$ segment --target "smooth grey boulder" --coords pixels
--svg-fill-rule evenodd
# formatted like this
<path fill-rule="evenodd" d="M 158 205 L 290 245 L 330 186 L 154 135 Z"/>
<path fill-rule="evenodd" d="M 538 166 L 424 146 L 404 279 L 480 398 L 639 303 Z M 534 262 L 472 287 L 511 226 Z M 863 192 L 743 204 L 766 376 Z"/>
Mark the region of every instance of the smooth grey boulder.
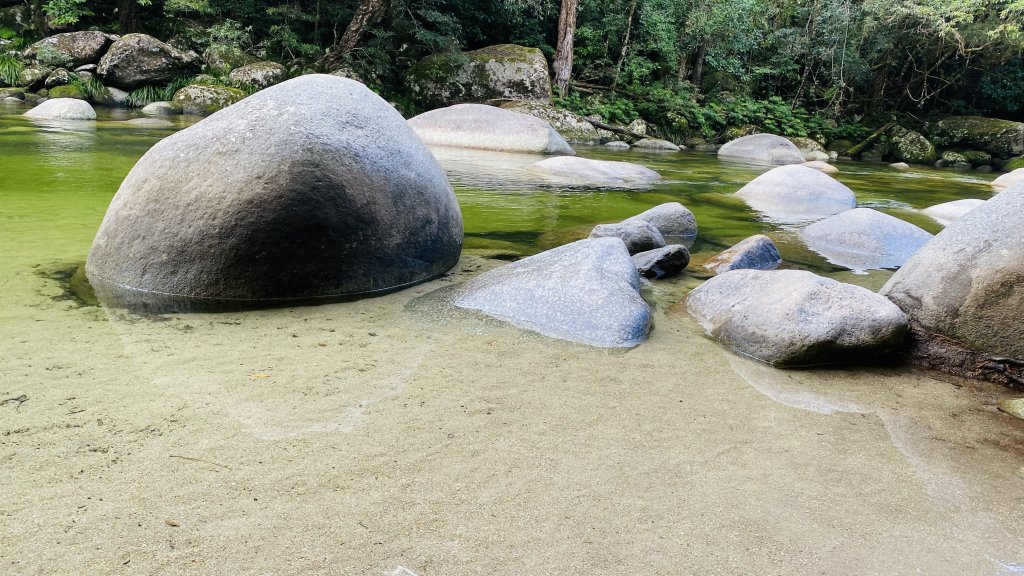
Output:
<path fill-rule="evenodd" d="M 113 38 L 108 34 L 97 31 L 80 31 L 56 34 L 43 39 L 31 45 L 24 55 L 28 58 L 37 59 L 44 64 L 75 67 L 97 63 L 113 42 Z"/>
<path fill-rule="evenodd" d="M 36 119 L 57 120 L 96 120 L 96 113 L 92 106 L 83 100 L 72 98 L 57 98 L 47 100 L 25 112 L 23 116 Z"/>
<path fill-rule="evenodd" d="M 178 115 L 182 114 L 182 110 L 180 106 L 168 101 L 157 101 L 149 104 L 142 108 L 140 112 L 147 115 L 157 116 L 160 115 Z"/>
<path fill-rule="evenodd" d="M 799 222 L 818 219 L 851 209 L 856 206 L 856 197 L 850 189 L 835 179 L 817 170 L 801 165 L 788 165 L 775 168 L 759 176 L 737 191 L 736 195 L 745 200 L 750 206 L 766 215 L 769 219 L 784 222 Z"/>
<path fill-rule="evenodd" d="M 688 266 L 690 259 L 690 253 L 684 245 L 672 244 L 664 247 L 638 253 L 632 256 L 633 261 L 640 275 L 646 278 L 657 279 L 672 277 L 681 273 Z"/>
<path fill-rule="evenodd" d="M 803 229 L 801 235 L 807 246 L 834 264 L 855 270 L 892 268 L 901 266 L 934 236 L 914 225 L 894 217 L 869 208 L 856 208 L 817 222 Z"/>
<path fill-rule="evenodd" d="M 748 238 L 720 253 L 704 264 L 704 268 L 719 274 L 732 270 L 741 269 L 774 270 L 781 264 L 782 258 L 775 244 L 767 235 L 756 235 Z"/>
<path fill-rule="evenodd" d="M 632 148 L 639 149 L 676 152 L 683 149 L 679 146 L 666 140 L 653 138 L 644 138 L 633 143 Z"/>
<path fill-rule="evenodd" d="M 997 191 L 1001 191 L 1006 189 L 1015 184 L 1024 182 L 1024 168 L 1019 168 L 1001 175 L 991 182 L 992 188 Z"/>
<path fill-rule="evenodd" d="M 628 150 L 632 147 L 628 143 L 620 140 L 615 140 L 610 142 L 605 143 L 604 146 L 609 149 L 620 150 Z"/>
<path fill-rule="evenodd" d="M 900 350 L 908 332 L 908 318 L 900 309 L 885 298 L 864 288 L 839 282 L 800 270 L 733 270 L 709 279 L 689 294 L 686 307 L 711 336 L 737 353 L 777 366 L 794 367 L 835 364 L 874 359 Z"/>
<path fill-rule="evenodd" d="M 690 245 L 695 240 L 698 230 L 696 219 L 693 213 L 678 202 L 670 202 L 658 205 L 639 214 L 623 221 L 623 223 L 629 223 L 641 221 L 651 223 L 661 234 L 667 243 Z"/>
<path fill-rule="evenodd" d="M 502 108 L 513 111 L 534 116 L 549 123 L 551 127 L 571 144 L 600 144 L 614 138 L 614 133 L 597 128 L 582 116 L 561 108 L 556 107 L 546 102 L 527 100 L 516 100 L 501 104 Z"/>
<path fill-rule="evenodd" d="M 282 82 L 288 78 L 288 73 L 286 68 L 282 65 L 278 63 L 266 61 L 261 61 L 242 66 L 231 71 L 229 75 L 230 80 L 234 83 L 248 84 L 262 89 Z"/>
<path fill-rule="evenodd" d="M 575 155 L 575 151 L 547 122 L 533 116 L 491 106 L 478 104 L 459 104 L 424 113 L 409 120 L 409 124 L 420 138 L 428 145 L 446 146 L 508 152 L 536 153 L 559 155 Z"/>
<path fill-rule="evenodd" d="M 621 239 L 625 244 L 630 254 L 634 254 L 666 246 L 665 238 L 652 223 L 642 220 L 633 221 L 598 225 L 592 231 L 589 238 L 601 238 L 612 237 Z"/>
<path fill-rule="evenodd" d="M 146 34 L 131 33 L 123 36 L 113 43 L 99 62 L 97 73 L 105 84 L 126 90 L 132 90 L 146 84 L 162 84 L 194 71 L 198 68 L 198 57 L 190 52 L 183 52 Z"/>
<path fill-rule="evenodd" d="M 546 336 L 599 347 L 634 347 L 645 340 L 651 325 L 651 310 L 641 295 L 640 277 L 623 242 L 616 238 L 596 238 L 577 241 L 503 266 L 480 275 L 461 288 L 453 301 L 456 306 L 477 311 L 520 327 Z"/>
<path fill-rule="evenodd" d="M 796 146 L 786 138 L 770 134 L 754 134 L 732 140 L 721 147 L 718 151 L 718 156 L 722 158 L 761 164 L 777 165 L 802 164 L 805 160 L 804 156 Z"/>
<path fill-rule="evenodd" d="M 655 171 L 640 165 L 626 162 L 593 160 L 574 156 L 558 156 L 545 159 L 527 166 L 527 169 L 563 179 L 579 182 L 598 184 L 629 184 L 654 182 L 660 179 L 660 175 Z"/>
<path fill-rule="evenodd" d="M 811 168 L 826 174 L 831 174 L 838 173 L 839 169 L 833 165 L 827 162 L 818 160 L 812 160 L 801 164 L 806 167 Z"/>
<path fill-rule="evenodd" d="M 979 199 L 963 199 L 935 205 L 924 209 L 921 211 L 944 226 L 948 225 L 970 211 L 984 203 L 986 201 Z"/>
<path fill-rule="evenodd" d="M 920 250 L 887 282 L 880 292 L 896 303 L 926 330 L 955 340 L 974 350 L 1024 360 L 1024 250 L 1024 183 L 1009 188 L 951 223 Z"/>
<path fill-rule="evenodd" d="M 135 164 L 112 201 L 87 257 L 86 272 L 100 299 L 110 305 L 157 310 L 210 310 L 327 301 L 394 290 L 436 277 L 451 268 L 459 258 L 464 233 L 458 202 L 442 168 L 394 108 L 360 83 L 334 76 L 306 75 L 267 89 L 158 142 Z"/>

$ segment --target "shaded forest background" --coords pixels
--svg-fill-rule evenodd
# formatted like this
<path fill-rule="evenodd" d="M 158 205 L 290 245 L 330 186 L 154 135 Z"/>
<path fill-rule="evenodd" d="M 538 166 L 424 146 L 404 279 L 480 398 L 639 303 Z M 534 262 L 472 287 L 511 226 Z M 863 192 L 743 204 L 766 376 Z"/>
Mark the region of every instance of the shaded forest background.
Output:
<path fill-rule="evenodd" d="M 919 118 L 940 113 L 972 113 L 1024 121 L 1024 0 L 449 0 L 49 0 L 0 0 L 0 7 L 24 6 L 32 21 L 27 31 L 0 19 L 0 38 L 24 44 L 52 32 L 95 29 L 119 33 L 141 31 L 201 50 L 219 43 L 286 64 L 292 74 L 345 68 L 385 96 L 408 109 L 404 76 L 411 66 L 428 54 L 473 49 L 504 42 L 537 47 L 554 61 L 560 26 L 568 8 L 576 15 L 570 83 L 556 101 L 563 107 L 624 123 L 641 116 L 669 133 L 711 136 L 731 126 L 754 124 L 779 133 L 797 135 L 829 132 L 829 136 L 855 138 L 892 117 Z"/>

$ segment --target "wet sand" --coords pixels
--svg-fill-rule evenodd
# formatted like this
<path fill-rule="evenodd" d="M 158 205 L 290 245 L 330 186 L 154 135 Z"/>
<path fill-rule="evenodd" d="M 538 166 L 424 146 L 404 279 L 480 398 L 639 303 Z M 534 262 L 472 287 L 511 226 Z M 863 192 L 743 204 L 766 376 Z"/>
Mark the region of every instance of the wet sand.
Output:
<path fill-rule="evenodd" d="M 62 284 L 20 267 L 1 268 L 3 342 L 0 399 L 26 397 L 0 406 L 0 574 L 396 574 L 400 566 L 419 576 L 478 574 L 1010 574 L 1024 571 L 1024 422 L 997 411 L 994 405 L 1012 392 L 987 384 L 943 380 L 909 369 L 780 371 L 730 355 L 705 337 L 678 305 L 693 280 L 662 283 L 648 295 L 659 305 L 651 340 L 632 351 L 600 350 L 543 338 L 491 321 L 437 308 L 428 294 L 500 263 L 466 254 L 453 275 L 400 293 L 345 304 L 244 313 L 142 317 L 62 299 Z"/>

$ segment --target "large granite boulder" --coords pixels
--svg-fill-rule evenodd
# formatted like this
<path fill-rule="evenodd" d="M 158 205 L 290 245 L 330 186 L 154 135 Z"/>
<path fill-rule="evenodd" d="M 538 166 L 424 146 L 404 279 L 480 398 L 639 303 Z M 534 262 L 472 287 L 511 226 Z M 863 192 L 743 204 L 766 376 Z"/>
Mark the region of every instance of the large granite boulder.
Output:
<path fill-rule="evenodd" d="M 733 270 L 712 278 L 691 292 L 687 301 L 687 309 L 712 337 L 738 353 L 776 366 L 795 367 L 843 363 L 873 359 L 898 350 L 905 341 L 908 325 L 907 316 L 887 299 L 867 289 L 818 276 L 810 272 L 794 270 Z"/>
<path fill-rule="evenodd" d="M 898 127 L 893 130 L 891 137 L 891 154 L 896 160 L 910 163 L 931 165 L 935 163 L 937 159 L 936 147 L 920 133 Z"/>
<path fill-rule="evenodd" d="M 567 110 L 555 107 L 547 103 L 536 101 L 515 101 L 502 104 L 502 108 L 536 117 L 547 122 L 569 143 L 588 144 L 600 144 L 614 140 L 615 136 L 612 132 L 597 128 L 583 117 Z"/>
<path fill-rule="evenodd" d="M 95 120 L 97 115 L 90 104 L 81 99 L 69 98 L 54 98 L 45 101 L 24 113 L 25 117 L 36 119 L 51 120 Z"/>
<path fill-rule="evenodd" d="M 114 41 L 114 37 L 105 33 L 97 31 L 82 31 L 57 34 L 43 39 L 31 45 L 25 52 L 26 58 L 35 59 L 44 65 L 76 67 L 88 64 L 98 63 L 109 47 Z"/>
<path fill-rule="evenodd" d="M 651 324 L 651 310 L 642 297 L 640 277 L 623 242 L 615 237 L 582 240 L 529 257 L 482 274 L 461 288 L 453 301 L 456 306 L 473 310 L 547 336 L 600 347 L 634 347 L 645 340 Z"/>
<path fill-rule="evenodd" d="M 744 200 L 753 208 L 765 214 L 769 219 L 785 222 L 800 222 L 821 218 L 851 209 L 856 206 L 856 197 L 850 189 L 835 179 L 817 170 L 801 165 L 788 165 L 775 168 L 759 176 L 737 191 L 736 195 Z"/>
<path fill-rule="evenodd" d="M 931 206 L 921 211 L 944 226 L 948 225 L 970 211 L 984 203 L 986 201 L 979 199 L 962 199 Z"/>
<path fill-rule="evenodd" d="M 775 243 L 767 236 L 761 234 L 747 238 L 726 250 L 720 253 L 704 264 L 704 268 L 711 270 L 718 274 L 722 274 L 731 270 L 743 269 L 774 270 L 783 262 Z"/>
<path fill-rule="evenodd" d="M 640 165 L 626 162 L 594 160 L 573 156 L 557 156 L 542 160 L 526 167 L 529 170 L 572 182 L 602 185 L 615 185 L 645 183 L 651 183 L 659 180 L 660 176 L 657 172 Z"/>
<path fill-rule="evenodd" d="M 967 348 L 991 354 L 1024 360 L 1024 233 L 1024 184 L 1018 184 L 1004 191 L 951 223 L 920 250 L 890 279 L 881 292 L 905 310 L 923 330 L 960 342 Z"/>
<path fill-rule="evenodd" d="M 179 109 L 183 114 L 208 115 L 225 108 L 240 101 L 245 98 L 245 93 L 238 89 L 224 86 L 214 85 L 193 84 L 182 88 L 173 95 L 171 103 Z"/>
<path fill-rule="evenodd" d="M 574 155 L 575 151 L 547 122 L 535 117 L 491 106 L 478 104 L 460 104 L 424 113 L 409 120 L 409 124 L 426 144 L 433 145 L 510 152 Z"/>
<path fill-rule="evenodd" d="M 650 222 L 643 220 L 634 220 L 617 223 L 604 224 L 596 225 L 591 232 L 589 238 L 601 238 L 612 237 L 621 239 L 625 244 L 629 253 L 634 254 L 663 247 L 667 244 L 659 230 Z"/>
<path fill-rule="evenodd" d="M 856 208 L 830 217 L 810 225 L 801 231 L 801 235 L 808 247 L 822 255 L 831 263 L 855 270 L 893 268 L 901 266 L 932 238 L 931 234 L 908 222 L 869 208 Z"/>
<path fill-rule="evenodd" d="M 551 98 L 550 74 L 547 61 L 540 49 L 508 44 L 503 44 L 461 53 L 444 53 L 427 56 L 409 70 L 406 81 L 413 99 L 421 106 L 429 108 L 469 102 L 486 102 L 498 100 L 533 100 L 549 102 Z"/>
<path fill-rule="evenodd" d="M 626 219 L 622 223 L 647 222 L 653 225 L 661 234 L 668 244 L 682 244 L 687 246 L 691 245 L 697 236 L 698 228 L 695 216 L 691 211 L 678 202 L 670 202 L 658 205 L 635 216 Z"/>
<path fill-rule="evenodd" d="M 1019 168 L 1001 175 L 992 181 L 991 184 L 992 188 L 997 191 L 1001 191 L 1015 184 L 1024 182 L 1024 168 Z"/>
<path fill-rule="evenodd" d="M 266 61 L 262 61 L 249 64 L 236 68 L 230 72 L 229 77 L 233 83 L 244 84 L 248 84 L 256 87 L 262 89 L 282 82 L 288 78 L 288 73 L 286 68 L 282 64 Z"/>
<path fill-rule="evenodd" d="M 800 164 L 806 161 L 803 153 L 791 142 L 785 138 L 770 134 L 754 134 L 735 139 L 722 146 L 718 151 L 718 156 L 722 158 L 760 164 L 777 165 Z"/>
<path fill-rule="evenodd" d="M 89 254 L 85 271 L 100 297 L 109 304 L 160 310 L 239 308 L 330 300 L 397 289 L 441 275 L 458 261 L 463 234 L 459 205 L 440 165 L 391 105 L 358 82 L 327 75 L 306 75 L 267 89 L 158 142 L 135 164 L 112 201 Z"/>
<path fill-rule="evenodd" d="M 976 116 L 949 116 L 929 125 L 931 134 L 936 143 L 942 146 L 982 150 L 1000 158 L 1007 158 L 1018 155 L 1024 154 L 1024 123 Z"/>
<path fill-rule="evenodd" d="M 134 33 L 123 36 L 112 44 L 99 63 L 97 73 L 104 83 L 125 90 L 131 90 L 147 84 L 161 84 L 195 71 L 198 67 L 198 58 L 194 53 L 181 51 L 148 35 Z"/>

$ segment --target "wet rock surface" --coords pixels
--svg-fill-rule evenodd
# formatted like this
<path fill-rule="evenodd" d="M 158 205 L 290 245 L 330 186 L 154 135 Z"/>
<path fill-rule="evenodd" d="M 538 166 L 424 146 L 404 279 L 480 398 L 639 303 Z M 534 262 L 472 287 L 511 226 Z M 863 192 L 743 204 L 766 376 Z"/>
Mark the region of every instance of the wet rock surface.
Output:
<path fill-rule="evenodd" d="M 714 277 L 691 292 L 687 300 L 687 309 L 701 324 L 709 335 L 738 353 L 777 366 L 794 367 L 876 360 L 901 349 L 907 335 L 908 318 L 900 309 L 882 296 L 863 288 L 818 276 L 810 272 L 793 270 L 762 271 L 758 270 L 734 270 Z"/>
<path fill-rule="evenodd" d="M 770 219 L 785 222 L 799 222 L 818 219 L 851 209 L 856 206 L 856 197 L 850 189 L 835 179 L 814 169 L 801 165 L 791 165 L 775 168 L 759 176 L 737 191 L 736 195 L 743 199 L 753 208 L 763 213 Z"/>
<path fill-rule="evenodd" d="M 720 158 L 761 164 L 776 165 L 801 164 L 806 161 L 804 156 L 794 144 L 785 138 L 770 134 L 755 134 L 735 139 L 725 144 L 717 151 Z"/>
<path fill-rule="evenodd" d="M 598 238 L 582 240 L 505 265 L 480 275 L 461 288 L 454 300 L 455 306 L 473 310 L 547 336 L 600 347 L 634 347 L 645 340 L 651 324 L 650 308 L 640 295 L 640 277 L 622 241 L 616 238 Z"/>
<path fill-rule="evenodd" d="M 690 255 L 686 247 L 678 244 L 674 244 L 632 255 L 633 262 L 641 276 L 651 279 L 660 279 L 676 276 L 683 272 L 689 263 Z"/>
<path fill-rule="evenodd" d="M 623 162 L 594 160 L 573 156 L 558 156 L 543 160 L 528 166 L 529 170 L 572 181 L 599 184 L 629 184 L 654 182 L 660 179 L 659 174 L 653 170 L 637 164 Z"/>
<path fill-rule="evenodd" d="M 782 258 L 774 242 L 768 237 L 764 235 L 756 235 L 748 238 L 720 253 L 704 264 L 704 268 L 711 270 L 718 274 L 738 269 L 774 270 L 781 264 Z"/>
<path fill-rule="evenodd" d="M 809 247 L 823 256 L 830 262 L 854 270 L 892 268 L 901 266 L 933 237 L 930 233 L 914 225 L 884 213 L 868 208 L 856 208 L 814 223 L 802 230 L 801 236 Z"/>

